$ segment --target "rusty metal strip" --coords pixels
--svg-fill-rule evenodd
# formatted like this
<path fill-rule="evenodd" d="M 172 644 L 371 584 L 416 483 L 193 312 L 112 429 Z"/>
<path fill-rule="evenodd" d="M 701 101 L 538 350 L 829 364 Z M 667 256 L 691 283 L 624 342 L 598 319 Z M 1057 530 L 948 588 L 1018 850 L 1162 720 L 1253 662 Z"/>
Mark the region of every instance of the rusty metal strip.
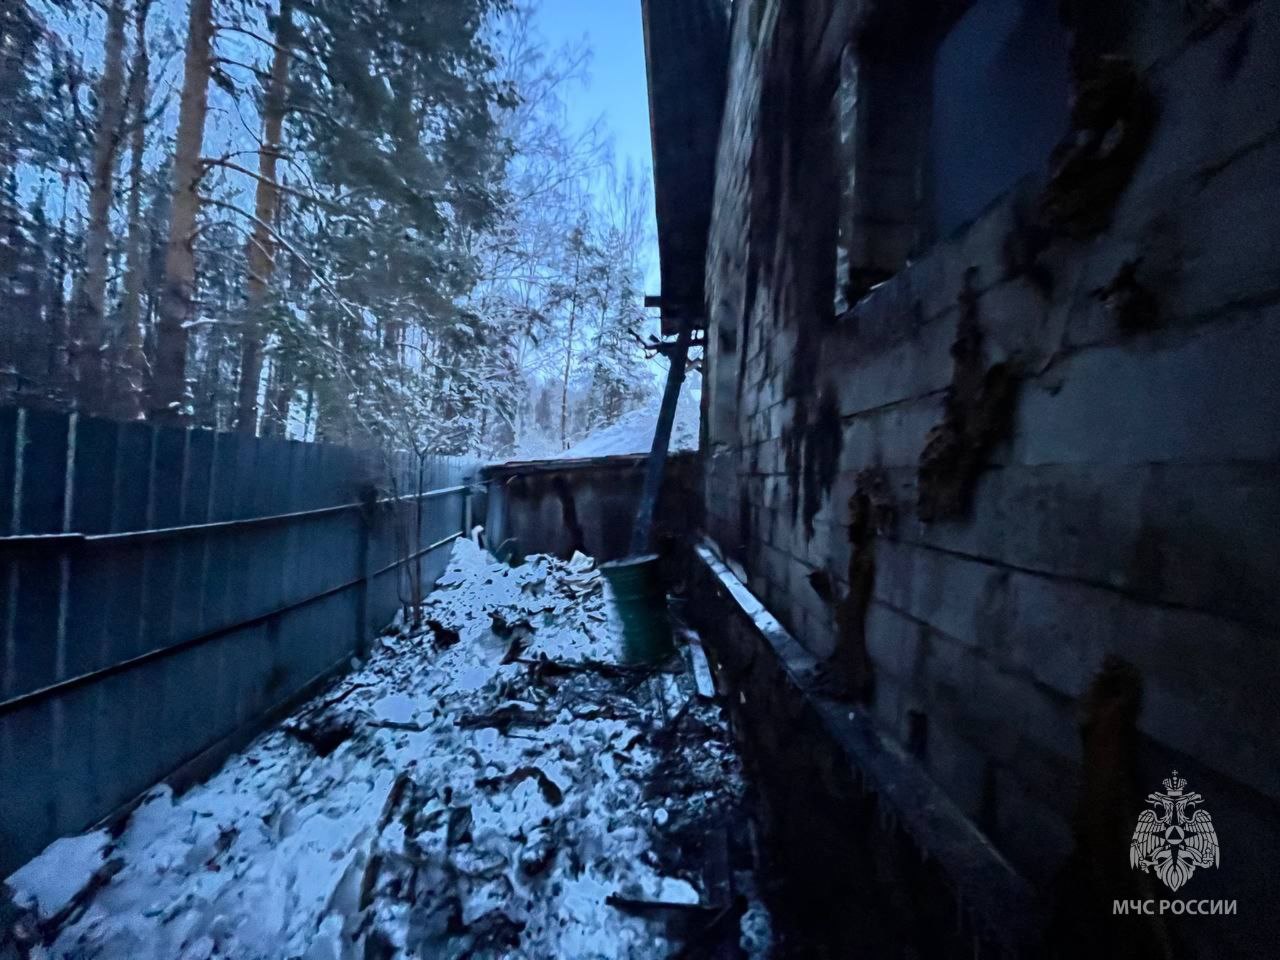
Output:
<path fill-rule="evenodd" d="M 283 514 L 165 528 L 88 535 L 80 533 L 35 534 L 0 537 L 0 550 L 11 547 L 49 550 L 83 545 L 88 546 L 126 545 L 238 530 L 252 527 L 276 525 L 302 520 L 307 520 L 363 509 L 366 504 L 356 502 Z M 376 505 L 423 501 L 466 492 L 470 485 L 461 485 L 412 495 L 378 499 Z"/>

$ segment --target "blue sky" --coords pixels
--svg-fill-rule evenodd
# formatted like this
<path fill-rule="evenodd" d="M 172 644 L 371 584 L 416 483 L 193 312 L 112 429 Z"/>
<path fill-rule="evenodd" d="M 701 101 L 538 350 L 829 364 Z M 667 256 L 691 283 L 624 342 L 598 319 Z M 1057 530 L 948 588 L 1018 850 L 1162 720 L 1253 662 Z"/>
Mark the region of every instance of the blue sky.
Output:
<path fill-rule="evenodd" d="M 648 107 L 640 0 L 540 0 L 540 27 L 553 47 L 586 37 L 594 53 L 589 87 L 576 93 L 570 105 L 576 121 L 585 125 L 602 114 L 615 137 L 619 161 L 624 164 L 629 159 L 639 167 L 648 169 L 651 165 Z"/>
<path fill-rule="evenodd" d="M 593 52 L 589 82 L 585 88 L 575 89 L 568 98 L 572 123 L 585 127 L 601 116 L 613 136 L 619 170 L 629 163 L 648 177 L 652 162 L 641 6 L 641 0 L 539 0 L 538 26 L 552 48 L 585 39 Z M 657 293 L 658 281 L 656 238 L 652 239 L 648 259 L 648 293 Z"/>

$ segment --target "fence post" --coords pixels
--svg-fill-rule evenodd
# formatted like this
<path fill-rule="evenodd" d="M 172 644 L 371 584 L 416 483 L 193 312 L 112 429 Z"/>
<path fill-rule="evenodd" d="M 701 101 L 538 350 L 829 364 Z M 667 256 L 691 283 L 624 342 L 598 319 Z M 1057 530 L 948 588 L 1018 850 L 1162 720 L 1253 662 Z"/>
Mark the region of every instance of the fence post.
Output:
<path fill-rule="evenodd" d="M 476 476 L 463 472 L 460 478 L 461 482 L 464 487 L 463 518 L 462 536 L 470 538 L 474 525 L 473 506 L 472 501 Z"/>
<path fill-rule="evenodd" d="M 367 620 L 369 620 L 369 531 L 378 516 L 378 492 L 370 486 L 369 493 L 360 497 L 365 503 L 360 512 L 360 528 L 356 535 L 356 575 L 360 580 L 356 586 L 356 657 L 364 658 L 367 651 Z"/>

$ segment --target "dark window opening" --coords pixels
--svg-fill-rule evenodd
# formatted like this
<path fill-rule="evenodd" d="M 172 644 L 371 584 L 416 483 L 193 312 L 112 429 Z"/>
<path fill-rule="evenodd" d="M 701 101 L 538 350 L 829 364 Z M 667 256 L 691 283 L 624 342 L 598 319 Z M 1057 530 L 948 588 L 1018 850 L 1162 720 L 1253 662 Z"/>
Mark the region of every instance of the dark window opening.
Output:
<path fill-rule="evenodd" d="M 933 69 L 932 122 L 930 136 L 932 213 L 937 237 L 945 237 L 972 220 L 1023 177 L 1043 168 L 1054 146 L 1067 129 L 1070 82 L 1067 34 L 1059 19 L 1057 5 L 1038 0 L 978 0 L 945 36 L 937 51 Z"/>

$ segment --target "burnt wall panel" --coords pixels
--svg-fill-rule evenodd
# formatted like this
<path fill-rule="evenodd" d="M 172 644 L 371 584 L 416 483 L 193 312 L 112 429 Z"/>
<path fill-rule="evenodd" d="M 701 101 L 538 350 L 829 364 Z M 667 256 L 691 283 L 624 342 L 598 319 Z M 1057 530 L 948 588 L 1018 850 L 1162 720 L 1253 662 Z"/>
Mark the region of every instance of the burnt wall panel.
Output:
<path fill-rule="evenodd" d="M 543 461 L 507 464 L 486 468 L 481 475 L 490 492 L 486 531 L 491 550 L 519 556 L 543 552 L 567 558 L 577 549 L 602 562 L 617 559 L 628 553 L 633 522 L 637 512 L 646 459 L 642 456 L 620 456 L 578 461 Z M 688 454 L 670 455 L 655 519 L 655 545 L 660 548 L 683 538 L 698 526 L 700 511 L 696 479 L 696 457 Z"/>
<path fill-rule="evenodd" d="M 1208 784 L 1268 850 L 1280 848 L 1279 776 L 1268 687 L 1280 679 L 1275 530 L 1280 511 L 1280 382 L 1274 374 L 1280 331 L 1280 99 L 1280 10 L 1261 3 L 1126 6 L 1123 16 L 1093 3 L 1049 5 L 1070 42 L 1068 138 L 1040 157 L 1001 154 L 992 163 L 1017 180 L 943 218 L 960 226 L 837 315 L 831 306 L 818 205 L 829 203 L 827 158 L 795 118 L 824 122 L 848 57 L 870 57 L 878 70 L 858 72 L 858 92 L 897 65 L 933 67 L 933 51 L 964 14 L 967 4 L 867 4 L 765 1 L 735 5 L 728 99 L 720 145 L 705 289 L 709 311 L 702 483 L 706 532 L 745 569 L 748 586 L 831 672 L 831 685 L 888 740 L 909 753 L 1021 871 L 1047 891 L 1099 851 L 1080 831 L 1081 818 L 1101 816 L 1096 783 L 1128 779 L 1116 828 L 1123 834 L 1168 766 Z M 1138 705 L 1131 729 L 1116 734 L 1137 759 L 1101 754 L 1075 726 L 1097 718 L 1097 682 L 1116 657 L 1134 671 Z M 1270 929 L 1257 915 L 1248 923 L 1172 924 L 1173 942 L 1216 943 L 1241 956 Z M 975 77 L 959 113 L 998 126 L 1015 62 Z M 1199 883 L 1212 890 L 1236 884 L 1261 905 L 1274 885 L 1244 860 Z M 798 37 L 823 33 L 797 60 Z M 853 188 L 876 193 L 873 171 Z M 995 98 L 980 88 L 1005 83 Z"/>

